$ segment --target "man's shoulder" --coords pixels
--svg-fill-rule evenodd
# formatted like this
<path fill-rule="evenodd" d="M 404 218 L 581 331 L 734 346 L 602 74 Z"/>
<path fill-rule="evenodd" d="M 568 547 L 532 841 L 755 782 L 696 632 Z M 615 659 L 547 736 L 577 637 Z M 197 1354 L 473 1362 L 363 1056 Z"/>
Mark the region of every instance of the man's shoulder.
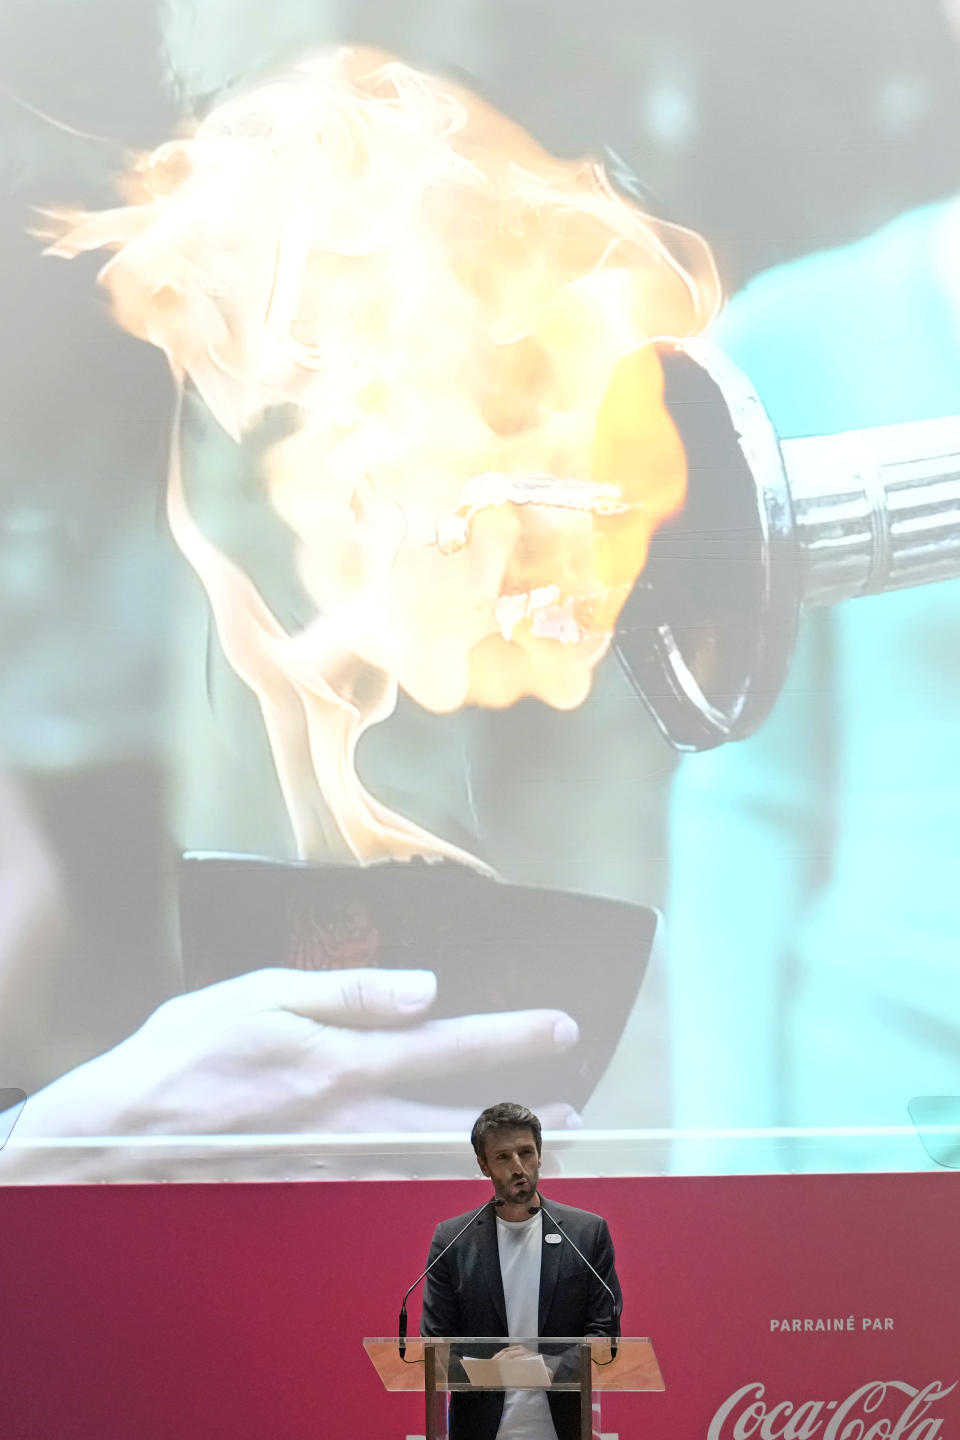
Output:
<path fill-rule="evenodd" d="M 561 1224 L 573 1225 L 581 1228 L 592 1229 L 606 1224 L 603 1217 L 593 1212 L 552 1200 L 548 1196 L 543 1198 L 543 1202 L 547 1211 Z"/>
<path fill-rule="evenodd" d="M 461 1228 L 467 1225 L 471 1218 L 475 1218 L 478 1225 L 484 1224 L 493 1213 L 492 1208 L 489 1203 L 483 1207 L 475 1207 L 462 1213 L 440 1221 L 435 1228 L 435 1236 L 448 1239 Z"/>

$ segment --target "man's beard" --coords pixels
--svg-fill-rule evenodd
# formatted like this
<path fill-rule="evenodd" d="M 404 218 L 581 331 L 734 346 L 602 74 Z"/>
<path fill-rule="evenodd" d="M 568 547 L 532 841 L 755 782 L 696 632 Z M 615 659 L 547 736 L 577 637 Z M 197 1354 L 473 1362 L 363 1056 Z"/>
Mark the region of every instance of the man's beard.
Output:
<path fill-rule="evenodd" d="M 511 1181 L 506 1188 L 506 1192 L 500 1196 L 505 1202 L 515 1204 L 530 1200 L 536 1195 L 538 1179 L 528 1177 L 521 1181 Z"/>

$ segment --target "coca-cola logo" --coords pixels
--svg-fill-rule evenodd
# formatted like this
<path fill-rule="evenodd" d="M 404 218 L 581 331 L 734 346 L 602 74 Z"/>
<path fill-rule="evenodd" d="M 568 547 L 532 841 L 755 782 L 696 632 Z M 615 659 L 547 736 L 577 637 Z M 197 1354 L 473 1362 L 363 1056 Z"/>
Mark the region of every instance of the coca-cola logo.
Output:
<path fill-rule="evenodd" d="M 943 1435 L 943 1418 L 932 1416 L 929 1412 L 956 1388 L 956 1383 L 946 1386 L 935 1380 L 921 1389 L 902 1381 L 869 1381 L 841 1400 L 767 1401 L 765 1385 L 753 1381 L 734 1392 L 718 1409 L 710 1424 L 706 1440 L 828 1440 L 932 1440 Z"/>

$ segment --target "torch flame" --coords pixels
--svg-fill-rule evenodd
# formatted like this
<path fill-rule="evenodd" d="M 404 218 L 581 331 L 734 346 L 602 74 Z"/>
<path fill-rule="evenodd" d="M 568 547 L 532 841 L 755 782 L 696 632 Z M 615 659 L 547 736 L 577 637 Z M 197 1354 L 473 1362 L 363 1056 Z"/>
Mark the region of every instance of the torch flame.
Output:
<path fill-rule="evenodd" d="M 239 442 L 272 406 L 295 407 L 296 425 L 264 458 L 264 493 L 297 538 L 297 570 L 318 611 L 315 621 L 295 635 L 285 632 L 247 575 L 204 537 L 189 513 L 174 438 L 168 508 L 174 536 L 207 589 L 227 659 L 259 698 L 301 854 L 324 852 L 328 813 L 358 860 L 419 853 L 465 856 L 376 803 L 355 777 L 354 752 L 362 730 L 392 713 L 399 684 L 422 706 L 441 713 L 468 703 L 504 707 L 527 695 L 564 709 L 582 702 L 658 525 L 682 504 L 687 479 L 683 446 L 663 402 L 663 375 L 651 339 L 694 334 L 712 320 L 720 298 L 712 258 L 699 236 L 645 217 L 613 191 L 598 165 L 559 161 L 476 96 L 367 49 L 318 55 L 217 107 L 193 132 L 143 158 L 126 179 L 127 206 L 99 214 L 60 216 L 52 253 L 67 256 L 105 246 L 116 252 L 100 273 L 120 325 L 163 349 L 179 381 L 190 380 L 220 425 Z"/>

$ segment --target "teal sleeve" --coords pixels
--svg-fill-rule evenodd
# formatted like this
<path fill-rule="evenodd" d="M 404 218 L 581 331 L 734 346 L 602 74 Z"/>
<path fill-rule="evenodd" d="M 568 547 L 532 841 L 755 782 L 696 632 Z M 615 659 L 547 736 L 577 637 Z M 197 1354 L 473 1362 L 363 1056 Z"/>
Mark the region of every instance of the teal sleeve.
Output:
<path fill-rule="evenodd" d="M 860 751 L 897 688 L 897 669 L 915 675 L 917 633 L 896 620 L 918 609 L 918 592 L 806 614 L 788 680 L 769 719 L 753 738 L 683 760 L 672 790 L 667 923 L 675 1114 L 680 1127 L 762 1126 L 785 1123 L 800 1066 L 812 1068 L 816 1037 L 797 1035 L 790 1013 L 792 980 L 812 917 L 822 910 L 833 916 L 832 933 L 820 937 L 822 953 L 856 945 L 863 900 L 841 891 L 836 878 L 853 864 L 837 842 L 866 804 L 884 769 L 851 782 L 850 756 Z M 712 337 L 750 378 L 781 437 L 831 432 L 955 412 L 960 409 L 958 340 L 931 259 L 939 209 L 935 207 L 905 216 L 863 242 L 787 265 L 758 278 L 725 308 Z M 873 660 L 872 685 L 854 684 L 848 649 L 838 665 L 839 637 Z M 955 586 L 937 586 L 926 605 L 953 619 Z M 738 1168 L 729 1144 L 718 1141 L 712 1169 Z M 756 1165 L 777 1168 L 775 1156 L 756 1148 Z M 915 728 L 899 741 L 913 750 L 920 739 Z"/>

